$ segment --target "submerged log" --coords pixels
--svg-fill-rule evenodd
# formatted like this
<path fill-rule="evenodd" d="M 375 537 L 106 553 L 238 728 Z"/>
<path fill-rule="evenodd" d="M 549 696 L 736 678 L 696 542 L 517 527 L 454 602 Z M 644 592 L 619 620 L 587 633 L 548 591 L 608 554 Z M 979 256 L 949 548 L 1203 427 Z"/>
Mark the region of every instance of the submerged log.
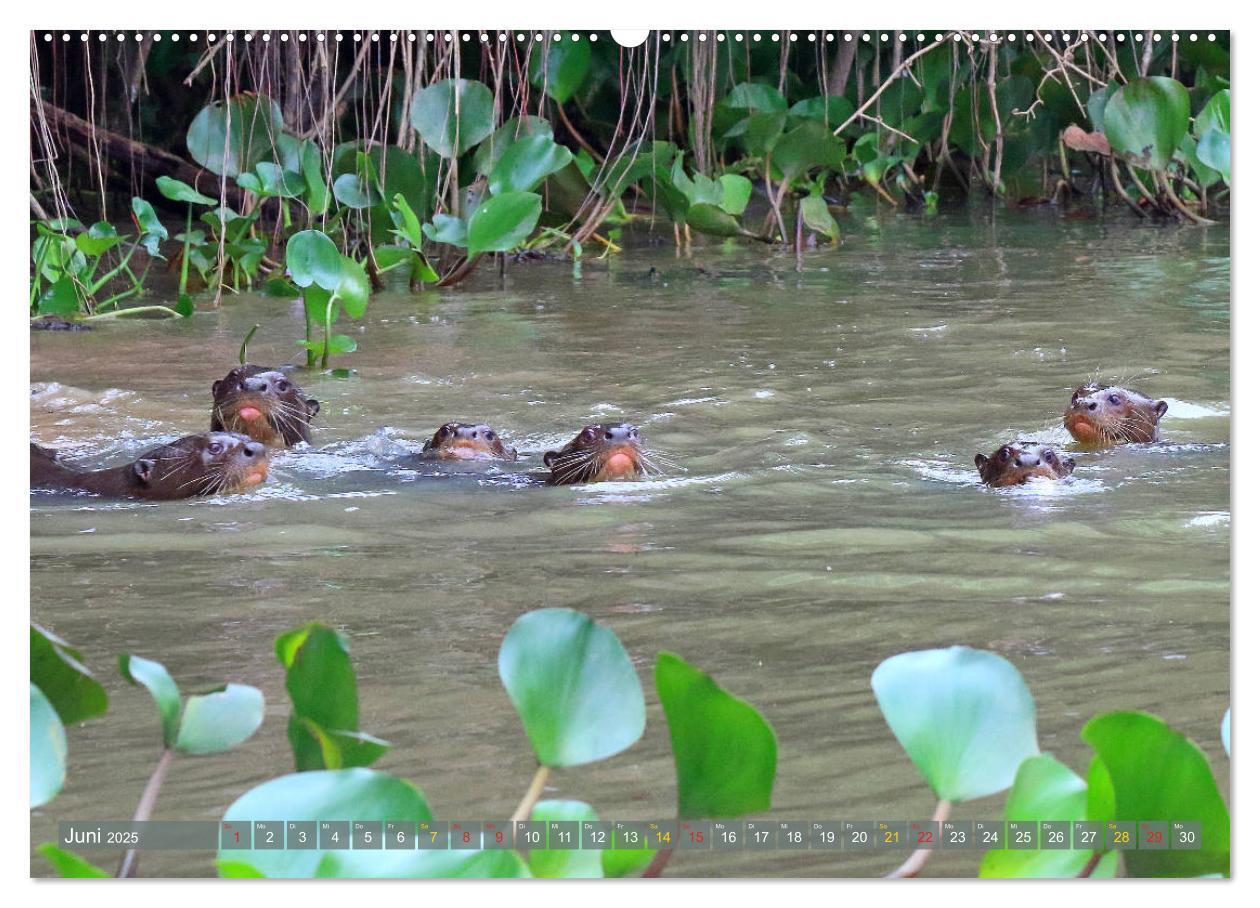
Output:
<path fill-rule="evenodd" d="M 164 204 L 165 200 L 151 183 L 156 177 L 165 175 L 182 181 L 211 197 L 221 197 L 221 181 L 218 176 L 174 154 L 93 124 L 70 112 L 44 101 L 41 106 L 53 136 L 69 142 L 76 153 L 102 156 L 121 164 L 129 166 L 142 190 L 142 195 L 155 204 Z M 231 182 L 227 182 L 225 203 L 239 209 L 244 199 L 244 191 Z"/>

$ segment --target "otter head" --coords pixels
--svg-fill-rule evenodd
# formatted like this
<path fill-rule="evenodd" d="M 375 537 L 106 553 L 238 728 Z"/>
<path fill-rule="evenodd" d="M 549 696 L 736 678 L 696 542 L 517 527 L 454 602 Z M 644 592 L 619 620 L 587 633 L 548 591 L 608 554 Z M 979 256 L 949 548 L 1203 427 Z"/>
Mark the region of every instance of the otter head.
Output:
<path fill-rule="evenodd" d="M 320 406 L 317 400 L 305 397 L 301 388 L 280 371 L 248 364 L 232 369 L 225 378 L 212 384 L 213 402 L 211 432 L 238 432 L 269 446 L 288 447 L 303 441 L 310 443 L 310 421 L 319 412 Z"/>
<path fill-rule="evenodd" d="M 450 422 L 440 427 L 422 449 L 422 456 L 437 459 L 484 460 L 514 460 L 518 457 L 515 449 L 504 445 L 497 433 L 487 425 Z"/>
<path fill-rule="evenodd" d="M 1076 465 L 1074 458 L 1061 456 L 1050 446 L 1034 442 L 1020 442 L 1002 445 L 990 457 L 977 453 L 974 460 L 983 481 L 990 486 L 1003 487 L 1021 484 L 1034 477 L 1064 479 L 1071 475 Z"/>
<path fill-rule="evenodd" d="M 263 482 L 268 475 L 268 450 L 266 445 L 241 434 L 221 431 L 187 436 L 146 452 L 127 468 L 136 494 L 146 498 L 171 499 L 240 491 Z"/>
<path fill-rule="evenodd" d="M 1155 441 L 1158 423 L 1169 407 L 1164 400 L 1152 400 L 1139 392 L 1115 386 L 1104 387 L 1094 383 L 1076 389 L 1063 418 L 1064 426 L 1076 441 L 1086 445 L 1098 447 L 1137 442 Z"/>
<path fill-rule="evenodd" d="M 544 453 L 544 463 L 551 471 L 549 482 L 556 485 L 639 478 L 646 472 L 646 463 L 638 429 L 630 424 L 600 424 L 585 426 L 564 448 Z"/>

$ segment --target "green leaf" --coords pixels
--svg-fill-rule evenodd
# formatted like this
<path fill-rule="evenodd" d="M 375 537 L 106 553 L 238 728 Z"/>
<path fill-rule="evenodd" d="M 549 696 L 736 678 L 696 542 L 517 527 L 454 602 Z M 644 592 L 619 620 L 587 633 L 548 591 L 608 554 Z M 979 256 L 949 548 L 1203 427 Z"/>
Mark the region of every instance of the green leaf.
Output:
<path fill-rule="evenodd" d="M 86 255 L 90 257 L 98 257 L 123 241 L 123 237 L 119 235 L 114 227 L 106 222 L 95 223 L 86 231 L 77 235 L 75 239 L 76 246 Z"/>
<path fill-rule="evenodd" d="M 1131 81 L 1112 96 L 1107 103 L 1104 114 L 1104 133 L 1114 152 L 1139 167 L 1160 172 L 1166 169 L 1189 127 L 1190 97 L 1184 85 L 1169 77 L 1151 77 Z"/>
<path fill-rule="evenodd" d="M 574 849 L 545 848 L 529 850 L 527 860 L 531 876 L 538 878 L 599 878 L 603 876 L 601 857 L 601 851 L 590 848 Z M 532 821 L 598 821 L 598 816 L 594 808 L 585 802 L 570 800 L 543 800 L 534 805 L 530 817 Z"/>
<path fill-rule="evenodd" d="M 852 101 L 842 96 L 821 96 L 802 100 L 793 105 L 789 110 L 790 115 L 797 118 L 817 120 L 830 130 L 834 130 L 852 116 L 856 109 Z"/>
<path fill-rule="evenodd" d="M 31 808 L 39 807 L 53 799 L 63 786 L 66 773 L 67 745 L 64 727 L 52 703 L 35 684 L 31 682 L 29 708 L 30 732 L 30 779 L 29 800 Z"/>
<path fill-rule="evenodd" d="M 338 281 L 334 289 L 334 295 L 344 306 L 347 313 L 353 318 L 360 318 L 365 314 L 369 299 L 371 287 L 363 266 L 352 258 L 341 256 L 341 267 Z"/>
<path fill-rule="evenodd" d="M 602 875 L 607 878 L 620 878 L 638 876 L 651 862 L 656 852 L 647 848 L 633 849 L 619 848 L 605 850 L 601 852 L 601 865 Z"/>
<path fill-rule="evenodd" d="M 315 622 L 285 633 L 276 639 L 276 656 L 285 670 L 285 683 L 292 705 L 288 733 L 298 771 L 328 768 L 329 756 L 326 747 L 333 746 L 332 759 L 340 767 L 365 765 L 385 751 L 361 751 L 356 747 L 342 747 L 348 741 L 340 736 L 358 733 L 358 708 L 357 683 L 346 638 L 325 625 Z M 305 722 L 315 723 L 313 730 Z"/>
<path fill-rule="evenodd" d="M 287 821 L 324 820 L 420 822 L 433 819 L 423 793 L 409 782 L 381 772 L 364 768 L 293 773 L 275 778 L 253 788 L 236 800 L 226 811 L 223 820 L 244 823 L 263 817 L 279 818 Z M 314 877 L 323 853 L 313 850 L 233 850 L 219 851 L 219 860 L 250 867 L 267 877 Z M 366 857 L 379 860 L 389 852 L 365 852 Z"/>
<path fill-rule="evenodd" d="M 381 203 L 382 199 L 376 188 L 353 172 L 340 175 L 333 183 L 333 194 L 339 202 L 347 207 L 358 210 L 368 208 Z"/>
<path fill-rule="evenodd" d="M 1228 186 L 1231 182 L 1231 152 L 1230 137 L 1215 127 L 1207 127 L 1199 138 L 1195 151 L 1198 161 L 1219 174 Z"/>
<path fill-rule="evenodd" d="M 1106 107 L 1111 98 L 1120 88 L 1119 83 L 1112 81 L 1091 93 L 1086 105 L 1089 116 L 1090 123 L 1095 131 L 1102 131 L 1104 127 L 1104 117 Z"/>
<path fill-rule="evenodd" d="M 408 851 L 325 851 L 314 875 L 321 878 L 465 878 L 476 879 L 499 878 L 525 878 L 531 875 L 519 854 L 513 850 L 498 849 L 478 851 L 442 851 L 430 850 Z"/>
<path fill-rule="evenodd" d="M 717 181 L 721 189 L 722 199 L 720 206 L 725 212 L 735 217 L 741 216 L 747 206 L 752 194 L 752 183 L 748 178 L 737 174 L 724 174 L 718 177 Z"/>
<path fill-rule="evenodd" d="M 1214 128 L 1228 137 L 1231 133 L 1230 106 L 1230 89 L 1226 88 L 1219 91 L 1206 102 L 1194 121 L 1195 136 L 1203 136 L 1206 130 Z"/>
<path fill-rule="evenodd" d="M 755 708 L 724 690 L 708 675 L 670 652 L 658 652 L 654 681 L 667 720 L 676 769 L 678 818 L 686 819 L 734 817 L 768 809 L 776 772 L 777 746 L 773 729 Z"/>
<path fill-rule="evenodd" d="M 1004 821 L 1074 821 L 1087 819 L 1087 784 L 1077 774 L 1047 753 L 1027 758 L 1021 765 L 1007 798 Z M 1094 851 L 1077 849 L 1065 850 L 1041 849 L 1028 850 L 990 849 L 981 861 L 979 877 L 1054 878 L 1075 877 L 1090 861 Z M 1096 869 L 1092 876 L 1114 876 L 1117 852 L 1107 853 Z"/>
<path fill-rule="evenodd" d="M 185 318 L 190 317 L 195 313 L 195 305 L 190 295 L 186 293 L 180 293 L 177 299 L 174 309 L 178 315 Z"/>
<path fill-rule="evenodd" d="M 488 187 L 491 194 L 496 195 L 514 191 L 531 192 L 547 177 L 567 166 L 573 158 L 571 151 L 557 143 L 548 135 L 537 134 L 520 139 L 511 145 L 503 152 L 489 177 Z"/>
<path fill-rule="evenodd" d="M 955 801 L 969 800 L 1002 791 L 1010 786 L 1022 761 L 1037 753 L 1034 701 L 1017 669 L 1006 660 L 994 653 L 958 646 L 945 649 L 906 652 L 885 660 L 875 670 L 870 681 L 883 715 L 898 741 L 940 799 Z"/>
<path fill-rule="evenodd" d="M 467 240 L 469 256 L 490 252 L 504 252 L 513 250 L 527 238 L 536 226 L 542 210 L 541 196 L 528 192 L 504 192 L 485 201 L 469 216 Z"/>
<path fill-rule="evenodd" d="M 458 157 L 487 137 L 493 129 L 493 96 L 488 87 L 480 82 L 463 79 L 446 79 L 431 84 L 417 93 L 413 101 L 410 113 L 411 122 L 426 144 L 442 157 L 448 159 Z"/>
<path fill-rule="evenodd" d="M 747 109 L 764 112 L 784 112 L 788 110 L 787 102 L 781 93 L 771 85 L 747 82 L 736 85 L 723 101 L 729 107 Z"/>
<path fill-rule="evenodd" d="M 36 847 L 36 851 L 50 864 L 61 878 L 109 878 L 113 874 L 91 863 L 78 855 L 60 848 L 52 842 L 45 842 Z"/>
<path fill-rule="evenodd" d="M 825 199 L 820 195 L 810 195 L 801 199 L 800 203 L 803 223 L 809 229 L 834 241 L 839 237 L 839 227 L 829 210 Z"/>
<path fill-rule="evenodd" d="M 577 35 L 571 35 L 559 41 L 552 40 L 544 43 L 542 47 L 535 47 L 530 57 L 530 80 L 533 85 L 542 90 L 558 104 L 564 104 L 584 84 L 591 61 L 591 46 L 587 40 L 570 40 Z"/>
<path fill-rule="evenodd" d="M 579 612 L 554 608 L 531 611 L 519 617 L 505 637 L 499 652 L 499 675 L 517 712 L 540 764 L 553 767 L 572 766 L 604 759 L 627 748 L 641 737 L 645 726 L 645 707 L 641 685 L 626 651 L 614 633 Z"/>
<path fill-rule="evenodd" d="M 285 264 L 296 285 L 301 288 L 307 288 L 313 284 L 326 290 L 332 290 L 337 287 L 342 275 L 341 253 L 331 239 L 318 230 L 306 230 L 294 234 L 287 243 Z"/>
<path fill-rule="evenodd" d="M 199 192 L 184 182 L 167 176 L 159 176 L 155 181 L 161 195 L 171 200 L 191 204 L 216 205 L 216 200 Z"/>
<path fill-rule="evenodd" d="M 189 153 L 198 164 L 217 175 L 234 177 L 251 170 L 261 161 L 280 159 L 277 146 L 284 124 L 279 104 L 262 95 L 240 94 L 226 102 L 214 101 L 202 108 L 191 123 L 186 138 Z"/>
<path fill-rule="evenodd" d="M 155 211 L 149 202 L 139 197 L 132 197 L 132 208 L 133 214 L 142 234 L 141 241 L 150 256 L 160 258 L 159 243 L 169 237 L 167 229 L 160 221 Z"/>
<path fill-rule="evenodd" d="M 764 157 L 770 153 L 783 134 L 787 116 L 782 110 L 773 112 L 754 112 L 748 117 L 740 134 L 744 146 L 750 155 Z"/>
<path fill-rule="evenodd" d="M 80 653 L 54 634 L 35 624 L 30 624 L 30 682 L 38 686 L 51 703 L 64 724 L 74 724 L 105 713 L 108 707 L 108 697 L 103 687 L 82 663 Z"/>
<path fill-rule="evenodd" d="M 809 121 L 788 132 L 773 146 L 772 162 L 781 172 L 786 180 L 793 181 L 814 167 L 822 167 L 838 171 L 846 156 L 845 144 L 820 122 Z"/>
<path fill-rule="evenodd" d="M 267 197 L 298 198 L 302 196 L 307 187 L 304 177 L 298 173 L 286 170 L 273 162 L 261 161 L 255 167 L 254 172 L 260 185 L 258 189 L 250 188 L 256 193 Z M 249 174 L 241 174 L 237 179 L 238 184 L 244 185 L 241 181 Z"/>
<path fill-rule="evenodd" d="M 316 143 L 309 139 L 302 142 L 300 149 L 300 161 L 302 176 L 306 184 L 306 204 L 313 215 L 321 215 L 328 209 L 330 195 L 325 175 L 322 152 Z"/>
<path fill-rule="evenodd" d="M 297 298 L 301 295 L 300 291 L 291 283 L 283 278 L 275 277 L 267 280 L 262 288 L 262 293 L 267 296 L 290 299 Z"/>
<path fill-rule="evenodd" d="M 264 700 L 262 692 L 253 686 L 229 683 L 221 690 L 203 695 L 190 696 L 185 705 L 175 746 L 182 753 L 197 755 L 217 753 L 229 750 L 252 736 L 263 720 Z"/>
<path fill-rule="evenodd" d="M 158 708 L 164 747 L 170 748 L 174 746 L 179 734 L 181 701 L 179 689 L 162 663 L 123 653 L 119 657 L 119 669 L 123 677 L 134 685 L 142 685 L 149 691 Z"/>
<path fill-rule="evenodd" d="M 468 245 L 468 239 L 467 224 L 461 219 L 452 215 L 436 214 L 431 224 L 425 223 L 422 228 L 424 235 L 432 241 L 464 248 Z"/>
<path fill-rule="evenodd" d="M 397 229 L 393 232 L 408 242 L 417 251 L 423 247 L 423 237 L 419 219 L 403 195 L 399 193 L 394 195 L 391 212 L 391 217 Z"/>
<path fill-rule="evenodd" d="M 78 291 L 72 278 L 66 276 L 58 279 L 46 290 L 41 295 L 37 304 L 37 312 L 41 315 L 55 315 L 63 317 L 75 316 L 78 312 L 80 307 Z"/>
<path fill-rule="evenodd" d="M 554 137 L 553 129 L 549 121 L 540 117 L 527 115 L 508 119 L 479 145 L 474 155 L 473 164 L 478 174 L 489 177 L 499 159 L 508 148 L 519 140 L 538 135 L 543 135 L 550 139 Z"/>
<path fill-rule="evenodd" d="M 1200 821 L 1202 848 L 1194 850 L 1134 850 L 1123 853 L 1127 875 L 1140 877 L 1197 876 L 1214 873 L 1229 874 L 1230 822 L 1228 811 L 1217 789 L 1208 761 L 1198 746 L 1155 716 L 1136 712 L 1114 712 L 1097 716 L 1084 725 L 1080 736 L 1094 749 L 1111 779 L 1116 807 L 1111 819 L 1145 821 Z"/>
<path fill-rule="evenodd" d="M 686 223 L 700 232 L 716 236 L 728 237 L 740 235 L 744 231 L 739 221 L 734 217 L 713 204 L 702 203 L 689 206 L 686 217 Z"/>

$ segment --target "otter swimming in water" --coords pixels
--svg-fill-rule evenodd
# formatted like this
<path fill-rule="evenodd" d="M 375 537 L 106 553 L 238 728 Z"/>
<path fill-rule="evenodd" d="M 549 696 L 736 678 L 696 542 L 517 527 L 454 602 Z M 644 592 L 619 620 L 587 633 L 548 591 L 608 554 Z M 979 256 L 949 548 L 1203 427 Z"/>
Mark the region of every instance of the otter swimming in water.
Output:
<path fill-rule="evenodd" d="M 1061 456 L 1050 446 L 1035 442 L 1018 442 L 1003 445 L 988 457 L 978 452 L 973 459 L 984 483 L 994 487 L 1006 487 L 1021 484 L 1035 477 L 1055 479 L 1064 479 L 1071 475 L 1076 465 L 1074 458 Z"/>
<path fill-rule="evenodd" d="M 210 430 L 214 432 L 234 432 L 247 435 L 254 440 L 273 447 L 290 447 L 300 442 L 311 443 L 310 422 L 320 409 L 319 401 L 305 397 L 303 390 L 279 370 L 246 364 L 232 369 L 224 378 L 212 384 L 213 406 Z"/>
<path fill-rule="evenodd" d="M 651 465 L 642 447 L 638 429 L 629 423 L 588 425 L 561 449 L 544 453 L 544 464 L 551 470 L 546 483 L 553 485 L 560 485 L 639 478 L 643 476 Z"/>
<path fill-rule="evenodd" d="M 236 433 L 212 432 L 187 436 L 147 451 L 133 462 L 116 467 L 93 471 L 82 471 L 61 463 L 56 452 L 31 442 L 31 488 L 83 490 L 106 496 L 155 500 L 168 500 L 240 491 L 263 482 L 268 475 L 268 448 L 263 444 Z"/>
<path fill-rule="evenodd" d="M 1120 444 L 1152 442 L 1158 438 L 1157 424 L 1169 407 L 1164 400 L 1154 400 L 1139 392 L 1116 386 L 1102 386 L 1092 382 L 1075 390 L 1063 417 L 1063 424 L 1076 441 L 1088 446 L 1103 447 Z"/>
<path fill-rule="evenodd" d="M 497 460 L 516 461 L 517 450 L 505 445 L 497 433 L 488 425 L 450 422 L 440 427 L 425 444 L 419 456 L 422 460 Z"/>

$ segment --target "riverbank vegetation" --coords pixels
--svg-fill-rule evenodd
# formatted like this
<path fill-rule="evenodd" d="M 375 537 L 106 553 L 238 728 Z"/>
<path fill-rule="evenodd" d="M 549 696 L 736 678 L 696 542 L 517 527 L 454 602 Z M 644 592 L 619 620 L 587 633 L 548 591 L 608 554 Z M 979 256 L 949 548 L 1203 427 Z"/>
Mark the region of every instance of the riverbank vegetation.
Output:
<path fill-rule="evenodd" d="M 340 316 L 362 317 L 371 293 L 391 281 L 415 289 L 457 286 L 473 273 L 548 253 L 574 259 L 618 254 L 628 230 L 663 231 L 681 250 L 698 241 L 757 242 L 805 253 L 820 244 L 841 244 L 849 212 L 898 211 L 928 216 L 942 205 L 1048 206 L 1097 212 L 1118 204 L 1140 219 L 1199 225 L 1227 216 L 1230 190 L 1229 35 L 1128 32 L 993 34 L 967 32 L 889 33 L 653 33 L 637 48 L 620 47 L 607 33 L 255 32 L 32 35 L 31 315 L 73 318 L 188 314 L 246 289 L 305 301 L 307 365 L 327 368 L 331 354 L 349 353 L 355 342 L 332 328 Z M 179 280 L 172 305 L 143 305 L 148 278 L 164 268 Z"/>

